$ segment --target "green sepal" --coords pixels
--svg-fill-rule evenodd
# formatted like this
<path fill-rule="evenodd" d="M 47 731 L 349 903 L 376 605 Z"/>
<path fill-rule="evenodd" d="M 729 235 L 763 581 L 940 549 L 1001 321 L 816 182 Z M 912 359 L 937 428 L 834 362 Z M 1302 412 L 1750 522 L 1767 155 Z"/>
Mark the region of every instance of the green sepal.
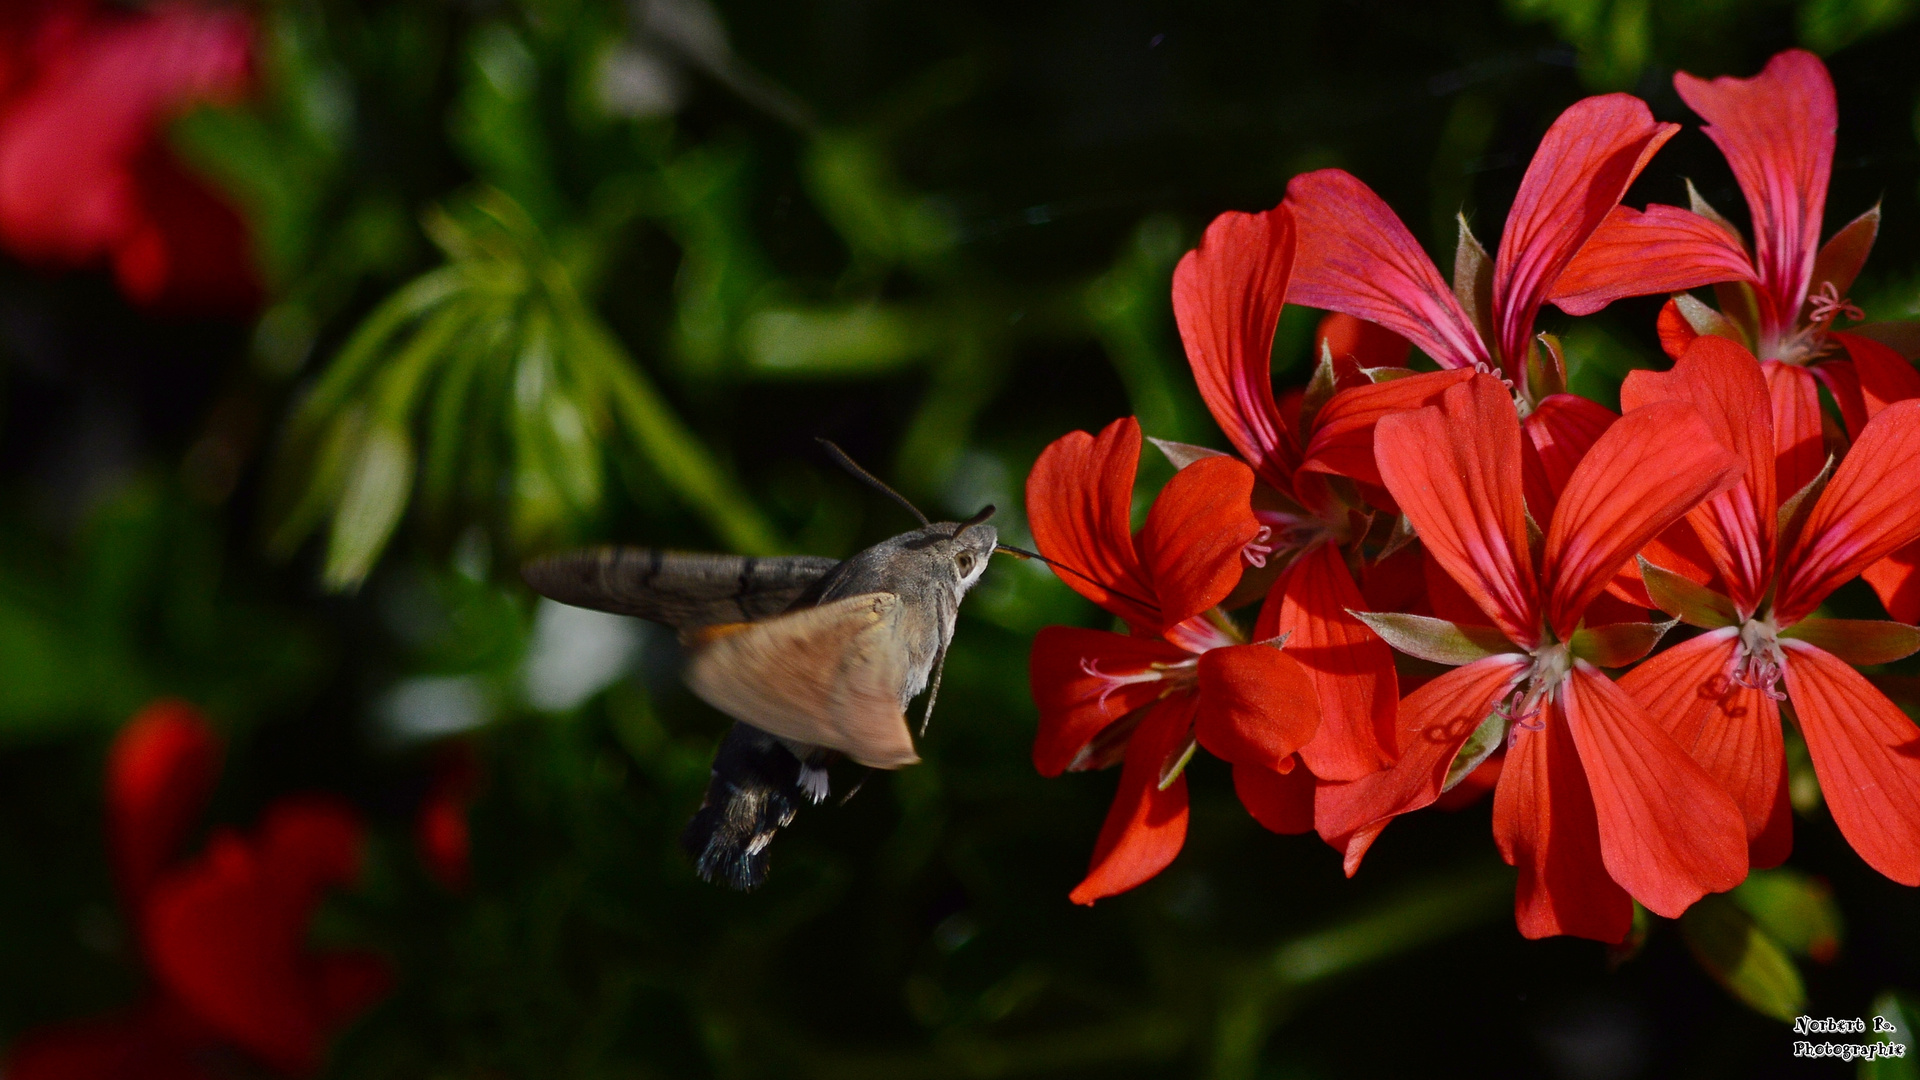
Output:
<path fill-rule="evenodd" d="M 1482 722 L 1462 745 L 1450 763 L 1441 788 L 1442 793 L 1454 788 L 1501 747 L 1505 739 L 1509 723 L 1508 719 L 1498 713 L 1492 713 Z"/>
<path fill-rule="evenodd" d="M 1920 652 L 1920 628 L 1889 620 L 1865 620 L 1817 618 L 1803 620 L 1780 630 L 1779 637 L 1801 641 L 1821 649 L 1856 667 L 1890 663 Z"/>
<path fill-rule="evenodd" d="M 1409 614 L 1357 611 L 1349 609 L 1349 613 L 1364 623 L 1391 646 L 1404 653 L 1437 663 L 1459 666 L 1492 656 L 1515 653 L 1521 651 L 1494 628 L 1457 624 L 1446 620 Z"/>
<path fill-rule="evenodd" d="M 1723 595 L 1684 576 L 1661 568 L 1639 556 L 1638 561 L 1644 585 L 1656 606 L 1679 621 L 1703 629 L 1717 629 L 1737 625 L 1740 620 L 1731 600 Z"/>
<path fill-rule="evenodd" d="M 1660 623 L 1626 622 L 1578 629 L 1570 638 L 1568 644 L 1570 652 L 1577 658 L 1600 667 L 1615 668 L 1627 666 L 1646 657 L 1679 619 Z"/>
<path fill-rule="evenodd" d="M 1781 1021 L 1790 1021 L 1803 1010 L 1807 998 L 1800 973 L 1781 945 L 1768 936 L 1742 908 L 1723 895 L 1706 895 L 1682 916 L 1678 923 L 1683 937 L 1700 965 L 1731 994 L 1757 1012 Z"/>

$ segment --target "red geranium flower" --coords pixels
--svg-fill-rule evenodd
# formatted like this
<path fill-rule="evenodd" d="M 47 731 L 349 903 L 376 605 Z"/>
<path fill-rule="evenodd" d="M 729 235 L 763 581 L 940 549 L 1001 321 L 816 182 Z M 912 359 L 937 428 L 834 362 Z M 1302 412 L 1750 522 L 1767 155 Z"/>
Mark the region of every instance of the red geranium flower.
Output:
<path fill-rule="evenodd" d="M 1796 495 L 1784 496 L 1791 460 L 1777 449 L 1774 406 L 1760 368 L 1740 345 L 1707 335 L 1693 342 L 1671 373 L 1634 372 L 1622 387 L 1623 404 L 1675 400 L 1696 404 L 1719 438 L 1749 462 L 1740 485 L 1693 510 L 1688 520 L 1712 559 L 1710 575 L 1681 564 L 1649 572 L 1646 586 L 1663 608 L 1708 632 L 1657 655 L 1625 676 L 1621 682 L 1734 797 L 1744 813 L 1754 865 L 1773 866 L 1786 858 L 1791 844 L 1779 702 L 1790 701 L 1835 822 L 1863 859 L 1895 881 L 1920 886 L 1920 729 L 1848 664 L 1882 664 L 1920 650 L 1920 632 L 1905 624 L 1812 617 L 1813 610 L 1834 590 L 1896 549 L 1920 539 L 1920 400 L 1879 408 L 1829 480 L 1814 480 Z"/>
<path fill-rule="evenodd" d="M 165 124 L 198 104 L 235 102 L 251 91 L 252 23 L 241 9 L 171 1 L 137 12 L 118 10 L 85 0 L 46 0 L 16 7 L 0 28 L 0 240 L 12 254 L 34 263 L 76 267 L 109 261 L 124 294 L 142 306 L 194 314 L 247 314 L 262 297 L 246 225 L 228 201 L 182 165 L 165 144 Z"/>
<path fill-rule="evenodd" d="M 1348 315 L 1333 314 L 1321 329 L 1326 357 L 1316 390 L 1282 410 L 1271 389 L 1270 352 L 1294 265 L 1295 235 L 1293 211 L 1285 204 L 1260 214 L 1229 212 L 1212 221 L 1197 249 L 1184 256 L 1174 274 L 1173 299 L 1178 325 L 1200 392 L 1228 440 L 1255 472 L 1254 509 L 1277 581 L 1270 587 L 1256 636 L 1280 637 L 1313 680 L 1321 710 L 1321 728 L 1299 753 L 1308 771 L 1272 774 L 1263 782 L 1292 790 L 1274 793 L 1271 804 L 1301 806 L 1311 799 L 1313 779 L 1354 780 L 1389 764 L 1398 691 L 1391 650 L 1349 612 L 1367 607 L 1343 552 L 1355 551 L 1376 522 L 1375 506 L 1391 510 L 1372 452 L 1374 426 L 1382 416 L 1434 403 L 1442 391 L 1470 375 L 1466 370 L 1415 374 L 1399 368 L 1377 384 L 1365 369 L 1369 360 L 1405 363 L 1406 340 Z M 1267 818 L 1290 832 L 1311 827 L 1310 818 Z"/>
<path fill-rule="evenodd" d="M 1137 421 L 1124 417 L 1095 437 L 1076 431 L 1052 443 L 1038 458 L 1026 484 L 1027 510 L 1039 552 L 1071 570 L 1061 580 L 1128 624 L 1132 635 L 1070 627 L 1046 627 L 1035 638 L 1031 663 L 1032 690 L 1041 715 L 1033 756 L 1042 775 L 1104 767 L 1124 758 L 1119 789 L 1096 843 L 1089 874 L 1070 894 L 1080 904 L 1129 890 L 1155 875 L 1176 856 L 1184 841 L 1188 811 L 1184 769 L 1196 745 L 1233 764 L 1236 786 L 1250 811 L 1263 820 L 1299 809 L 1273 806 L 1261 775 L 1293 770 L 1295 752 L 1312 737 L 1320 721 L 1312 684 L 1300 666 L 1274 643 L 1244 644 L 1230 622 L 1212 610 L 1232 592 L 1262 528 L 1248 506 L 1254 477 L 1246 465 L 1225 456 L 1208 457 L 1181 470 L 1158 495 L 1138 536 L 1130 533 L 1130 507 L 1141 438 Z"/>
<path fill-rule="evenodd" d="M 5 1072 L 13 1080 L 87 1080 L 134 1077 L 199 1078 L 217 1075 L 208 1062 L 240 1051 L 286 1075 L 305 1075 L 317 1070 L 328 1035 L 380 997 L 392 982 L 384 960 L 363 952 L 311 952 L 304 936 L 324 890 L 358 878 L 363 829 L 350 809 L 326 798 L 288 798 L 270 807 L 252 836 L 218 830 L 200 855 L 176 862 L 175 856 L 211 793 L 221 750 L 198 711 L 180 702 L 159 702 L 138 713 L 116 741 L 108 762 L 108 822 L 116 872 L 155 987 L 151 1000 L 127 1014 L 29 1033 L 15 1046 Z"/>
<path fill-rule="evenodd" d="M 1328 169 L 1296 176 L 1289 185 L 1287 202 L 1298 221 L 1299 248 L 1287 300 L 1308 306 L 1344 312 L 1378 324 L 1412 341 L 1443 367 L 1501 372 L 1530 405 L 1565 389 L 1557 356 L 1533 356 L 1535 317 L 1564 270 L 1661 145 L 1678 130 L 1678 125 L 1655 123 L 1643 102 L 1627 94 L 1587 98 L 1566 109 L 1546 133 L 1522 181 L 1492 264 L 1463 224 L 1455 285 L 1450 289 L 1414 238 L 1390 208 L 1362 182 L 1342 170 Z"/>
<path fill-rule="evenodd" d="M 1758 77 L 1705 80 L 1680 71 L 1673 82 L 1682 99 L 1709 124 L 1703 129 L 1726 156 L 1751 212 L 1755 235 L 1751 254 L 1737 230 L 1690 187 L 1693 210 L 1655 204 L 1641 212 L 1618 206 L 1558 282 L 1551 301 L 1573 315 L 1589 314 L 1622 297 L 1685 291 L 1702 285 L 1727 283 L 1720 313 L 1684 300 L 1670 303 L 1660 318 L 1662 342 L 1675 357 L 1702 328 L 1740 340 L 1762 360 L 1807 364 L 1829 351 L 1828 330 L 1837 315 L 1861 316 L 1844 298 L 1867 257 L 1877 233 L 1878 207 L 1860 216 L 1821 247 L 1819 241 L 1838 124 L 1836 95 L 1826 67 L 1813 53 L 1795 49 L 1775 55 Z"/>
<path fill-rule="evenodd" d="M 1630 896 L 1661 915 L 1675 916 L 1706 892 L 1732 888 L 1747 872 L 1743 825 L 1733 801 L 1600 667 L 1618 667 L 1646 656 L 1658 639 L 1658 628 L 1636 622 L 1589 626 L 1583 620 L 1622 563 L 1703 499 L 1731 487 L 1743 468 L 1691 406 L 1671 401 L 1629 412 L 1597 439 L 1573 471 L 1541 538 L 1531 530 L 1522 492 L 1520 424 L 1510 397 L 1495 379 L 1481 375 L 1446 392 L 1440 405 L 1389 417 L 1377 426 L 1376 451 L 1384 480 L 1430 552 L 1493 623 L 1485 629 L 1407 615 L 1366 616 L 1397 648 L 1458 667 L 1423 686 L 1401 703 L 1397 764 L 1358 782 L 1322 787 L 1323 814 L 1346 823 L 1345 851 L 1349 873 L 1391 817 L 1429 804 L 1500 745 L 1508 746 L 1495 794 L 1494 829 L 1502 854 L 1520 870 L 1515 919 L 1528 938 L 1567 934 L 1618 942 L 1631 926 Z"/>

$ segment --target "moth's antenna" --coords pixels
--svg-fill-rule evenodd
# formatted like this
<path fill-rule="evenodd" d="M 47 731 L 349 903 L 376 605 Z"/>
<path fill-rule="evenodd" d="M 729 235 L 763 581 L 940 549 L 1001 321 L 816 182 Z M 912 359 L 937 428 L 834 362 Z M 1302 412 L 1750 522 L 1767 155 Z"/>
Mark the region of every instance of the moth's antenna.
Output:
<path fill-rule="evenodd" d="M 957 540 L 965 531 L 972 527 L 982 524 L 993 516 L 997 508 L 990 503 L 974 516 L 959 524 L 954 531 L 952 538 Z"/>
<path fill-rule="evenodd" d="M 1036 552 L 1005 544 L 996 544 L 995 552 L 1009 554 L 1022 559 L 1030 559 L 1039 561 L 1058 572 L 1069 573 L 1099 587 L 1112 595 L 1123 598 L 1151 609 L 1159 605 L 1118 590 L 1070 566 L 1050 559 Z"/>
<path fill-rule="evenodd" d="M 923 527 L 931 524 L 928 518 L 907 499 L 856 463 L 848 454 L 834 443 L 824 438 L 815 439 L 844 470 L 892 499 L 911 514 Z"/>

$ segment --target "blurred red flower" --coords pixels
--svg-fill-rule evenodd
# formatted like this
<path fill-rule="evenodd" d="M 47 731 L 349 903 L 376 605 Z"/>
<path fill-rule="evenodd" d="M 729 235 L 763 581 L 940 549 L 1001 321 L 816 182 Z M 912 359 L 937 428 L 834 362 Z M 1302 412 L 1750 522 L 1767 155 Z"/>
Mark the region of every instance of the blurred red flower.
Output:
<path fill-rule="evenodd" d="M 63 268 L 109 263 L 125 296 L 145 308 L 183 314 L 248 315 L 263 297 L 246 224 L 228 201 L 184 165 L 165 144 L 166 123 L 197 105 L 233 103 L 252 90 L 253 23 L 241 8 L 173 0 L 134 12 L 86 0 L 39 0 L 12 4 L 0 20 L 0 244 L 26 262 Z"/>
<path fill-rule="evenodd" d="M 471 850 L 468 811 L 480 788 L 482 776 L 478 756 L 469 740 L 459 739 L 439 748 L 433 759 L 429 788 L 417 812 L 415 824 L 415 845 L 421 859 L 433 879 L 449 890 L 463 891 L 471 880 Z"/>
<path fill-rule="evenodd" d="M 1088 876 L 1070 894 L 1082 904 L 1134 888 L 1168 865 L 1184 844 L 1188 812 L 1185 767 L 1196 745 L 1233 764 L 1236 786 L 1250 811 L 1263 821 L 1272 810 L 1260 778 L 1294 771 L 1294 753 L 1314 735 L 1320 720 L 1312 683 L 1297 661 L 1272 643 L 1243 644 L 1235 631 L 1206 615 L 1232 592 L 1262 530 L 1248 505 L 1254 477 L 1245 464 L 1226 456 L 1208 457 L 1181 470 L 1158 495 L 1138 536 L 1130 530 L 1130 510 L 1141 437 L 1137 421 L 1124 417 L 1095 436 L 1073 431 L 1043 450 L 1027 480 L 1027 508 L 1038 551 L 1073 571 L 1061 580 L 1127 623 L 1132 634 L 1059 626 L 1041 629 L 1032 647 L 1031 687 L 1041 715 L 1034 748 L 1034 764 L 1044 776 L 1124 762 L 1118 791 L 1098 838 Z"/>
<path fill-rule="evenodd" d="M 388 991 L 392 977 L 383 959 L 360 951 L 311 952 L 303 940 L 324 890 L 357 880 L 364 832 L 352 809 L 323 797 L 285 798 L 271 806 L 252 835 L 218 829 L 198 856 L 176 856 L 208 798 L 218 771 L 219 743 L 198 712 L 184 703 L 162 700 L 132 718 L 110 751 L 107 774 L 108 828 L 122 897 L 156 988 L 146 1003 L 123 1014 L 30 1032 L 15 1045 L 5 1073 L 12 1080 L 95 1080 L 99 1078 L 199 1078 L 225 1074 L 213 1065 L 240 1052 L 286 1075 L 309 1075 L 318 1068 L 329 1035 Z"/>

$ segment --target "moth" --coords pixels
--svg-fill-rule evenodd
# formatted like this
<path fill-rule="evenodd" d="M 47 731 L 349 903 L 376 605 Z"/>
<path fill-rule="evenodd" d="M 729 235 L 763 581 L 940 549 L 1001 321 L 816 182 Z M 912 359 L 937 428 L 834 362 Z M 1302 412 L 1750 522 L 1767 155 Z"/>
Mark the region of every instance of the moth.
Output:
<path fill-rule="evenodd" d="M 922 525 L 841 560 L 815 556 L 751 557 L 620 547 L 589 549 L 540 558 L 523 567 L 523 577 L 534 590 L 561 603 L 648 619 L 676 628 L 689 653 L 683 678 L 696 695 L 736 720 L 715 756 L 706 797 L 681 838 L 702 878 L 745 890 L 761 885 L 767 873 L 768 847 L 779 829 L 791 823 L 802 797 L 817 804 L 828 795 L 828 764 L 841 755 L 871 768 L 893 769 L 918 762 L 905 708 L 924 689 L 928 694 L 920 732 L 930 717 L 960 604 L 997 549 L 1026 558 L 1037 555 L 999 544 L 990 506 L 963 522 L 933 522 L 823 439 L 841 465 L 909 509 Z"/>

